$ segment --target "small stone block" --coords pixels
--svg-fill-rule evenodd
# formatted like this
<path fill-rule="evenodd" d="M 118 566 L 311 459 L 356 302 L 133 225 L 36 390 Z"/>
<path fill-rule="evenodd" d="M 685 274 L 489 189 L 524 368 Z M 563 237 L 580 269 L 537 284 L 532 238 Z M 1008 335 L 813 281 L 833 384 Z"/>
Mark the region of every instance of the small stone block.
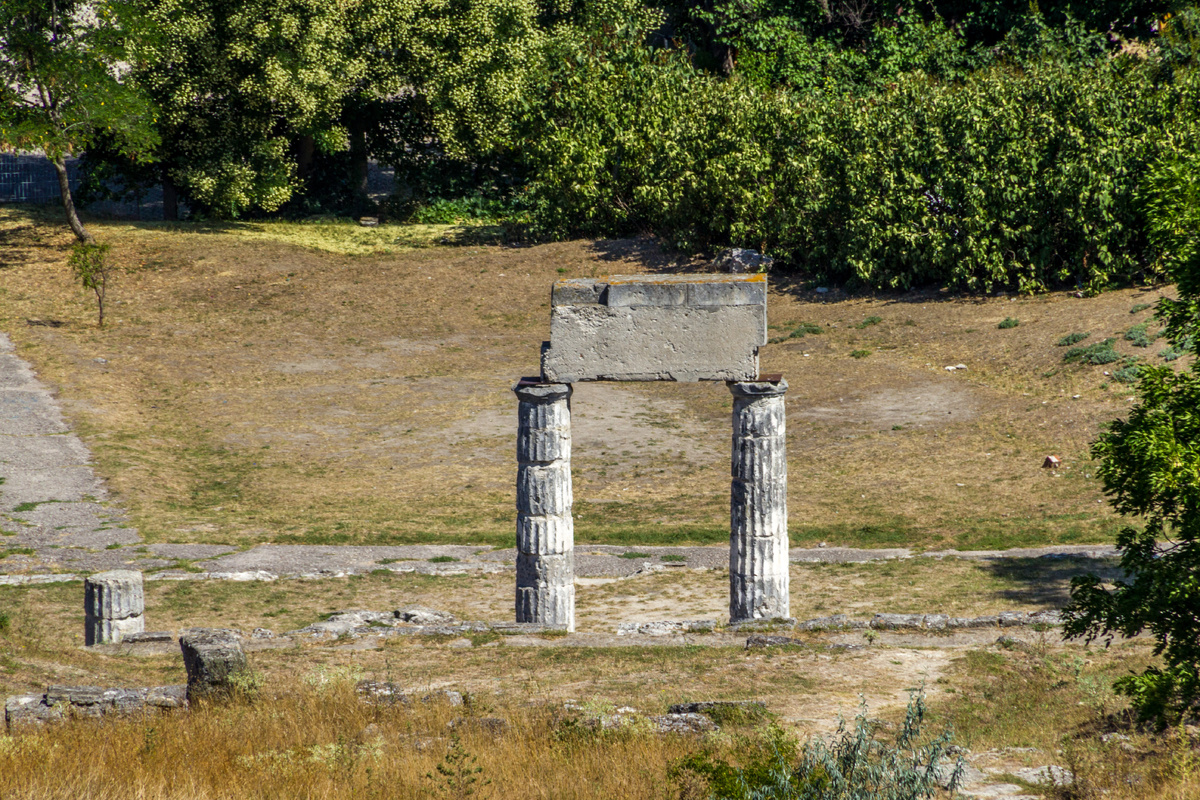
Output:
<path fill-rule="evenodd" d="M 188 680 L 187 695 L 189 701 L 210 697 L 226 697 L 232 694 L 234 686 L 233 679 L 239 674 L 249 669 L 239 636 L 233 631 L 222 629 L 193 629 L 179 638 Z"/>
<path fill-rule="evenodd" d="M 48 722 L 60 720 L 65 717 L 66 708 L 64 704 L 48 705 L 44 694 L 29 694 L 14 696 L 7 698 L 5 706 L 5 716 L 7 729 L 11 733 L 17 732 L 22 729 L 40 726 Z"/>
<path fill-rule="evenodd" d="M 154 687 L 147 690 L 146 699 L 146 704 L 150 706 L 169 709 L 178 708 L 183 708 L 187 706 L 187 685 L 172 685 L 170 686 Z"/>
<path fill-rule="evenodd" d="M 602 380 L 747 381 L 758 377 L 758 348 L 766 343 L 766 280 L 764 275 L 724 275 L 720 274 L 619 276 L 596 279 L 570 279 L 557 282 L 552 292 L 551 343 L 542 353 L 542 371 L 547 381 L 561 383 Z"/>

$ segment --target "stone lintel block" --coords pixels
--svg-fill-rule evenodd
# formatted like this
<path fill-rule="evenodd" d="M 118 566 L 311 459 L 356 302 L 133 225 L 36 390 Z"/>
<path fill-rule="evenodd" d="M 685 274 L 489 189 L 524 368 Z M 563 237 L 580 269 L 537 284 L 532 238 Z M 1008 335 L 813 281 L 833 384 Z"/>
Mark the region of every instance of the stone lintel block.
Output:
<path fill-rule="evenodd" d="M 111 619 L 121 619 L 140 616 L 144 613 L 144 597 L 142 572 L 133 570 L 113 570 L 90 575 L 85 580 L 85 614 L 98 618 Z"/>
<path fill-rule="evenodd" d="M 758 378 L 758 348 L 766 343 L 766 279 L 764 275 L 723 275 L 621 276 L 593 279 L 568 279 L 557 282 L 552 290 L 551 345 L 543 352 L 542 371 L 546 380 L 561 383 L 602 380 L 749 381 Z"/>
<path fill-rule="evenodd" d="M 574 586 L 574 552 L 571 550 L 565 553 L 545 555 L 518 553 L 516 560 L 516 583 L 518 588 L 547 586 L 556 587 Z"/>
<path fill-rule="evenodd" d="M 543 555 L 564 554 L 573 551 L 573 520 L 570 515 L 552 516 L 534 516 L 526 514 L 518 514 L 517 523 L 517 549 L 519 553 L 531 555 Z"/>
<path fill-rule="evenodd" d="M 85 645 L 90 646 L 104 644 L 113 644 L 122 642 L 129 636 L 144 632 L 144 616 L 140 615 L 121 619 L 111 619 L 85 615 Z"/>
<path fill-rule="evenodd" d="M 187 696 L 189 701 L 210 697 L 214 698 L 227 697 L 233 693 L 235 676 L 248 670 L 248 664 L 237 632 L 225 629 L 192 629 L 179 637 L 187 678 Z"/>
<path fill-rule="evenodd" d="M 573 499 L 570 466 L 569 462 L 561 461 L 547 464 L 536 464 L 522 465 L 518 467 L 516 507 L 519 512 L 536 516 L 551 516 L 569 515 L 572 509 Z"/>

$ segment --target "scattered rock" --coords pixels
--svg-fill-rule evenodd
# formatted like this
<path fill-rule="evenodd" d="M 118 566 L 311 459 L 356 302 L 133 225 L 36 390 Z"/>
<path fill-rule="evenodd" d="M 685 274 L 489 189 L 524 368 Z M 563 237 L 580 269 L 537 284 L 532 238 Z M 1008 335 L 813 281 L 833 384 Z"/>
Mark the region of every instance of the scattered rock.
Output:
<path fill-rule="evenodd" d="M 1057 468 L 1062 464 L 1059 458 L 1053 455 L 1048 455 L 1044 460 L 1042 467 L 1045 469 L 1053 469 Z"/>
<path fill-rule="evenodd" d="M 957 770 L 958 778 L 956 786 L 960 789 L 987 781 L 987 774 L 965 762 L 955 761 L 948 761 L 940 764 L 933 770 L 939 786 L 948 790 Z"/>
<path fill-rule="evenodd" d="M 738 248 L 730 248 L 721 251 L 713 262 L 714 266 L 724 272 L 733 274 L 765 272 L 770 270 L 774 263 L 773 257 L 763 255 L 752 249 Z"/>
<path fill-rule="evenodd" d="M 189 701 L 194 701 L 198 698 L 212 698 L 227 697 L 232 694 L 236 677 L 249 669 L 237 632 L 226 629 L 193 629 L 180 636 L 180 643 L 187 676 L 187 696 Z"/>
<path fill-rule="evenodd" d="M 359 224 L 363 227 L 378 227 L 380 223 L 379 218 L 377 217 L 364 216 L 359 218 Z"/>
<path fill-rule="evenodd" d="M 266 640 L 275 639 L 276 635 L 272 630 L 260 627 L 257 627 L 252 631 L 251 636 L 252 639 L 261 640 Z"/>
<path fill-rule="evenodd" d="M 964 371 L 968 369 L 966 365 L 961 363 L 954 365 L 950 366 L 950 365 L 944 367 L 945 370 L 950 372 L 959 371 Z"/>

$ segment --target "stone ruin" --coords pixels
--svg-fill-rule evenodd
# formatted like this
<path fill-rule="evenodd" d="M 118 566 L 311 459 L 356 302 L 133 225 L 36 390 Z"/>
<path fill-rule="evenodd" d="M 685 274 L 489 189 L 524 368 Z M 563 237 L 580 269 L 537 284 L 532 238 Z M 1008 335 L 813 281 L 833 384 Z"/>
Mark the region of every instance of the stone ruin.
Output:
<path fill-rule="evenodd" d="M 767 343 L 766 275 L 613 276 L 594 279 L 563 279 L 554 284 L 551 297 L 551 340 L 542 346 L 541 376 L 520 379 L 514 388 L 518 400 L 516 622 L 575 626 L 574 545 L 572 510 L 570 403 L 573 383 L 584 381 L 725 381 L 733 393 L 730 520 L 730 623 L 789 617 L 785 396 L 787 384 L 780 375 L 760 375 L 757 349 Z"/>

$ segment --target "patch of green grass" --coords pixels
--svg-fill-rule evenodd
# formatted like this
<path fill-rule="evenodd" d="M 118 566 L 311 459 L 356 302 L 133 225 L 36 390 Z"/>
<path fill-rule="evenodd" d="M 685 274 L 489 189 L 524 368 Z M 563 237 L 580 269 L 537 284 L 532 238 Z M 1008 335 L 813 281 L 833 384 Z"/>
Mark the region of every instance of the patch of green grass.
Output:
<path fill-rule="evenodd" d="M 1153 304 L 1149 303 L 1138 303 L 1133 306 L 1130 310 L 1129 314 L 1136 314 L 1153 306 Z"/>
<path fill-rule="evenodd" d="M 1056 346 L 1063 347 L 1073 345 L 1088 338 L 1091 334 L 1087 332 L 1074 332 L 1064 336 L 1056 342 Z"/>
<path fill-rule="evenodd" d="M 1063 359 L 1065 363 L 1081 363 L 1095 365 L 1114 363 L 1122 358 L 1114 349 L 1115 339 L 1110 337 L 1100 342 L 1093 343 L 1092 345 L 1073 347 L 1064 354 Z"/>
<path fill-rule="evenodd" d="M 114 550 L 119 549 L 123 546 L 118 543 L 111 543 L 104 548 L 107 550 Z"/>
<path fill-rule="evenodd" d="M 460 560 L 455 557 L 447 555 L 430 557 L 428 560 L 431 563 L 444 563 L 457 562 Z"/>
<path fill-rule="evenodd" d="M 58 500 L 50 499 L 52 500 L 40 501 L 33 501 L 21 503 L 14 507 L 13 513 L 21 513 L 35 510 L 35 509 L 41 505 L 62 502 Z"/>
<path fill-rule="evenodd" d="M 858 329 L 864 329 L 868 327 L 876 325 L 882 322 L 882 318 L 877 316 L 868 316 L 859 323 L 851 327 Z"/>
<path fill-rule="evenodd" d="M 642 559 L 651 557 L 649 553 L 634 551 L 628 551 L 619 555 L 618 558 L 629 559 Z"/>
<path fill-rule="evenodd" d="M 779 343 L 796 338 L 802 338 L 807 335 L 819 335 L 823 333 L 823 329 L 817 324 L 805 322 L 800 322 L 788 333 L 769 340 L 769 343 Z"/>
<path fill-rule="evenodd" d="M 1019 319 L 1010 317 L 1007 317 L 996 326 L 1000 329 L 1009 329 L 1017 327 L 1020 323 Z"/>
<path fill-rule="evenodd" d="M 8 634 L 11 629 L 11 617 L 7 611 L 0 610 L 0 634 Z"/>
<path fill-rule="evenodd" d="M 677 554 L 666 554 L 659 557 L 661 561 L 668 562 L 684 562 L 688 559 L 686 556 Z"/>
<path fill-rule="evenodd" d="M 1124 333 L 1124 339 L 1131 342 L 1134 347 L 1149 347 L 1159 336 L 1158 332 L 1152 335 L 1148 333 L 1149 320 L 1133 326 Z"/>
<path fill-rule="evenodd" d="M 9 548 L 3 551 L 0 551 L 0 561 L 10 556 L 17 555 L 23 555 L 32 556 L 37 553 L 34 549 L 26 547 L 19 547 L 15 548 Z"/>
<path fill-rule="evenodd" d="M 859 349 L 851 352 L 850 357 L 857 359 L 864 358 L 872 354 L 872 351 L 865 349 Z"/>

